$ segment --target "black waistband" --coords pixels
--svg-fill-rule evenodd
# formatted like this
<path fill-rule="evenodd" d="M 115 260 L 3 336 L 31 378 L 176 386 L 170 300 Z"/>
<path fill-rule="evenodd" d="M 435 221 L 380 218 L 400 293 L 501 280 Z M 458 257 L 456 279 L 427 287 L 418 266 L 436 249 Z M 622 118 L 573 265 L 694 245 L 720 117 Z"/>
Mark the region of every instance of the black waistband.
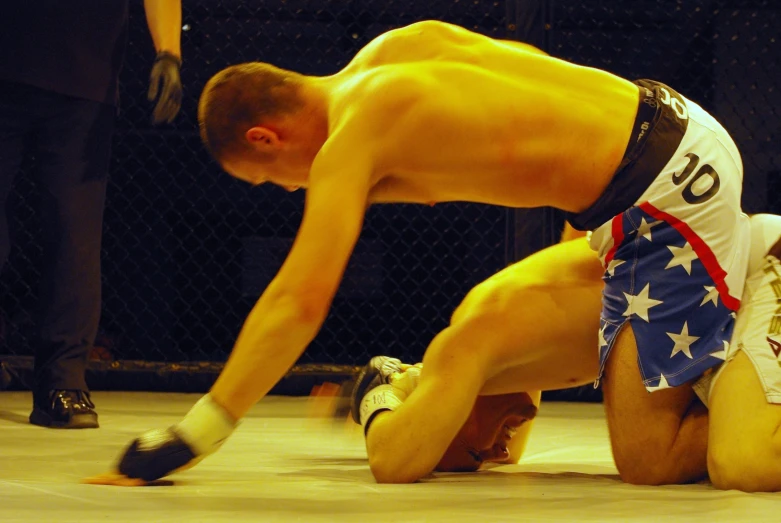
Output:
<path fill-rule="evenodd" d="M 637 114 L 623 158 L 612 179 L 605 190 L 592 206 L 580 213 L 567 213 L 567 219 L 574 228 L 581 230 L 593 230 L 632 206 L 653 182 L 678 148 L 687 127 L 688 119 L 680 117 L 671 105 L 671 101 L 685 108 L 685 101 L 677 92 L 661 83 L 649 80 L 638 80 L 634 82 L 640 90 Z"/>

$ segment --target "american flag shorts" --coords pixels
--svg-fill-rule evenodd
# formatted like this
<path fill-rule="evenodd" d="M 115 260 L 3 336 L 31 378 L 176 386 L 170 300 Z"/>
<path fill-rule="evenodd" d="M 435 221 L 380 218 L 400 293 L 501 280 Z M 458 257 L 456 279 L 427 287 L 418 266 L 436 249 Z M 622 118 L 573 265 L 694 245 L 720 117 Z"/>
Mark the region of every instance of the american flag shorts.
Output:
<path fill-rule="evenodd" d="M 628 321 L 637 340 L 638 362 L 646 390 L 652 391 L 683 384 L 698 377 L 706 370 L 723 362 L 732 333 L 747 271 L 750 235 L 749 220 L 740 207 L 743 171 L 739 153 L 732 139 L 719 123 L 696 104 L 670 91 L 658 94 L 662 108 L 683 122 L 677 137 L 669 127 L 662 130 L 650 129 L 642 151 L 627 169 L 642 169 L 646 155 L 654 155 L 655 143 L 673 140 L 681 141 L 660 172 L 631 207 L 609 219 L 590 233 L 590 245 L 599 255 L 605 269 L 599 339 L 600 377 L 618 333 Z"/>

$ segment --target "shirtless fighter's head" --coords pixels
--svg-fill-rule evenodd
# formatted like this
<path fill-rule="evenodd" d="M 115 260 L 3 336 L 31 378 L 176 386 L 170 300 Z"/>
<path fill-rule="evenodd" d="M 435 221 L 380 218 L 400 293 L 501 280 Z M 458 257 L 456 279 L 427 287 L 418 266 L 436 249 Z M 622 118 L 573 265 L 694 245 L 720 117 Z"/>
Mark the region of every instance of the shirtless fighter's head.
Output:
<path fill-rule="evenodd" d="M 325 95 L 321 85 L 328 79 L 310 77 L 262 63 L 245 63 L 226 68 L 212 77 L 206 85 L 200 98 L 198 116 L 202 140 L 212 155 L 230 175 L 254 185 L 270 182 L 290 190 L 306 186 L 309 170 L 328 134 L 327 106 L 323 99 Z"/>

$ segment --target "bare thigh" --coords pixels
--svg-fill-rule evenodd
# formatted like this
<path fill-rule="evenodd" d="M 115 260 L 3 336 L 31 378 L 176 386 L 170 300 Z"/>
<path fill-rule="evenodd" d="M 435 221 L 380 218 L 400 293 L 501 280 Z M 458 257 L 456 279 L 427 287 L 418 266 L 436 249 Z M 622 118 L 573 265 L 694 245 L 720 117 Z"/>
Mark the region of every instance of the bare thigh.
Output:
<path fill-rule="evenodd" d="M 728 362 L 714 385 L 710 398 L 710 426 L 708 460 L 708 467 L 712 482 L 717 488 L 750 491 L 781 491 L 781 405 L 768 403 L 753 364 L 744 351 L 739 351 L 734 358 Z"/>
<path fill-rule="evenodd" d="M 717 488 L 750 491 L 781 491 L 781 404 L 769 402 L 781 400 L 781 361 L 777 352 L 781 331 L 778 308 L 781 301 L 781 263 L 779 259 L 781 240 L 781 216 L 755 215 L 752 219 L 752 248 L 749 272 L 734 330 L 728 359 L 716 377 L 709 399 L 710 411 L 710 427 L 708 451 L 708 469 L 713 483 Z"/>
<path fill-rule="evenodd" d="M 627 482 L 638 484 L 655 484 L 682 483 L 698 480 L 706 476 L 707 411 L 689 385 L 656 391 L 651 394 L 645 389 L 639 369 L 636 342 L 633 332 L 628 322 L 620 332 L 608 358 L 602 380 L 604 403 L 614 458 L 620 475 Z"/>

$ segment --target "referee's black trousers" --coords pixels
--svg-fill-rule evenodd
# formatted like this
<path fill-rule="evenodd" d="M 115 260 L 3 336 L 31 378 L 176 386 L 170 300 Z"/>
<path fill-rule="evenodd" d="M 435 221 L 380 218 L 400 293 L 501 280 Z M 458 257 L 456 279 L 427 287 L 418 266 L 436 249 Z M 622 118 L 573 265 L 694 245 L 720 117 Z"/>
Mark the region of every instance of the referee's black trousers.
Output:
<path fill-rule="evenodd" d="M 87 389 L 85 374 L 87 359 L 97 332 L 101 306 L 101 279 L 100 262 L 102 226 L 115 108 L 110 105 L 68 96 L 22 84 L 0 81 L 0 264 L 6 264 L 10 248 L 7 207 L 8 195 L 25 155 L 33 155 L 33 172 L 41 191 L 39 212 L 42 231 L 40 241 L 43 252 L 36 322 L 34 398 L 38 401 L 46 401 L 45 396 L 52 389 Z"/>

